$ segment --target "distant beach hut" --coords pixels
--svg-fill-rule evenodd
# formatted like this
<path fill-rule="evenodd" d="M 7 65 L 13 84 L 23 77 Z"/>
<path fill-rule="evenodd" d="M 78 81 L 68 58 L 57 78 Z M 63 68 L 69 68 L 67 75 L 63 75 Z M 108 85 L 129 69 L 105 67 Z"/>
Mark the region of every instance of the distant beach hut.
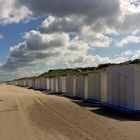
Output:
<path fill-rule="evenodd" d="M 99 102 L 106 103 L 107 101 L 107 70 L 97 70 L 99 71 L 95 71 L 88 74 L 87 79 L 87 88 L 86 93 L 87 99 Z"/>
<path fill-rule="evenodd" d="M 58 82 L 58 92 L 61 93 L 66 93 L 66 77 L 62 76 L 64 77 L 59 77 L 57 78 Z"/>
<path fill-rule="evenodd" d="M 86 94 L 86 90 L 87 82 L 86 84 L 87 80 L 87 77 L 85 76 L 79 75 L 81 76 L 77 76 L 76 79 L 76 97 L 80 99 L 86 99 L 87 98 Z"/>
<path fill-rule="evenodd" d="M 76 76 L 66 76 L 66 91 L 65 95 L 71 97 L 76 97 Z"/>

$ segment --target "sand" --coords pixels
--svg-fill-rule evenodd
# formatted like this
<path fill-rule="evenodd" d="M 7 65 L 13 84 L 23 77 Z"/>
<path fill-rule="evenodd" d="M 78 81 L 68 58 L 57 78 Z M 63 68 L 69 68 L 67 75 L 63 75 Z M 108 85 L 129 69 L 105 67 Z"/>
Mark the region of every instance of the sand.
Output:
<path fill-rule="evenodd" d="M 123 114 L 119 112 L 105 108 L 98 106 L 100 105 L 94 104 L 86 103 L 79 100 L 70 99 L 59 95 L 50 95 L 45 92 L 37 91 L 30 89 L 23 88 L 9 85 L 1 84 L 0 87 L 0 140 L 140 140 L 140 134 L 139 132 L 140 128 L 140 114 L 135 115 L 131 115 Z"/>

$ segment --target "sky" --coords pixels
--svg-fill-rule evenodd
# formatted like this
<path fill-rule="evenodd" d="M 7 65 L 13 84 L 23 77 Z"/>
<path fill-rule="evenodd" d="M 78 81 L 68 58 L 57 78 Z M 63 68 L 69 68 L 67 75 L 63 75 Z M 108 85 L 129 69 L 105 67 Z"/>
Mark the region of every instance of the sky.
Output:
<path fill-rule="evenodd" d="M 117 63 L 140 58 L 140 0 L 42 0 L 36 1 L 24 0 L 0 0 L 0 81 L 5 81 L 23 77 L 37 75 L 47 71 L 50 69 L 68 68 L 98 66 L 98 64 L 109 63 Z"/>

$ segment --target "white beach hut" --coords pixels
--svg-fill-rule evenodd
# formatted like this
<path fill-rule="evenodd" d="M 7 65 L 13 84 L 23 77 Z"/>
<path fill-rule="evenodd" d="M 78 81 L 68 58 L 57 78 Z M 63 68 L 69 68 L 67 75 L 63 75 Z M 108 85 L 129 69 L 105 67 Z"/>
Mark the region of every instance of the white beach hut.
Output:
<path fill-rule="evenodd" d="M 43 86 L 44 90 L 47 90 L 47 78 L 45 78 L 43 79 L 44 83 L 43 82 L 44 85 Z"/>
<path fill-rule="evenodd" d="M 47 83 L 47 90 L 49 91 L 51 88 L 51 82 L 50 78 L 48 78 L 46 79 Z"/>
<path fill-rule="evenodd" d="M 101 96 L 100 100 L 102 103 L 106 103 L 107 101 L 107 70 L 105 69 L 106 70 L 101 70 L 100 73 L 100 84 L 101 90 L 100 88 Z"/>
<path fill-rule="evenodd" d="M 107 100 L 107 104 L 120 109 L 131 110 L 133 111 L 140 110 L 140 65 L 124 65 L 122 66 L 115 66 L 108 68 L 108 91 Z"/>
<path fill-rule="evenodd" d="M 57 81 L 58 79 L 58 92 L 62 93 L 66 93 L 66 77 L 62 76 L 64 77 L 58 77 Z"/>
<path fill-rule="evenodd" d="M 66 76 L 66 94 L 65 92 L 66 96 L 72 97 L 76 97 L 76 76 Z"/>
<path fill-rule="evenodd" d="M 87 87 L 87 77 L 85 76 L 80 76 L 82 75 L 76 77 L 76 97 L 80 99 L 86 99 L 87 97 L 86 93 Z"/>
<path fill-rule="evenodd" d="M 99 101 L 100 101 L 101 97 L 101 93 L 100 80 L 100 73 L 98 72 L 91 72 L 93 73 L 89 73 L 88 76 L 88 92 L 87 90 L 88 94 L 87 92 L 87 98 L 92 100 Z"/>
<path fill-rule="evenodd" d="M 51 92 L 58 92 L 58 82 L 57 78 L 50 78 L 51 85 L 49 86 L 51 86 L 50 89 Z"/>
<path fill-rule="evenodd" d="M 32 79 L 32 87 L 33 89 L 37 89 L 37 79 Z"/>
<path fill-rule="evenodd" d="M 38 78 L 36 80 L 36 89 L 39 89 L 37 90 L 41 89 L 41 80 L 42 79 Z"/>
<path fill-rule="evenodd" d="M 107 101 L 107 71 L 105 68 L 104 70 L 100 70 L 89 73 L 87 77 L 87 88 L 86 93 L 87 99 L 99 102 L 106 103 Z"/>

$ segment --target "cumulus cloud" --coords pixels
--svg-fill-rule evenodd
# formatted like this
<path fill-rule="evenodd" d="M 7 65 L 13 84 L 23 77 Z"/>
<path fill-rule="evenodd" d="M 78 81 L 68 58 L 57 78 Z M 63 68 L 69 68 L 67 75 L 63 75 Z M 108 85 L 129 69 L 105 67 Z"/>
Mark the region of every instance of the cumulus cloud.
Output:
<path fill-rule="evenodd" d="M 39 29 L 42 33 L 46 33 L 50 34 L 48 33 L 64 32 L 69 33 L 73 32 L 77 32 L 79 33 L 82 27 L 82 25 L 79 25 L 83 23 L 79 23 L 76 21 L 77 22 L 73 22 L 74 18 L 70 17 L 72 18 L 65 17 L 67 18 L 62 17 L 64 18 L 57 18 L 53 16 L 50 16 L 44 20 L 39 28 Z"/>
<path fill-rule="evenodd" d="M 86 52 L 88 48 L 88 44 L 83 42 L 84 41 L 76 40 L 71 40 L 69 39 L 69 35 L 64 33 L 60 34 L 57 33 L 49 35 L 47 34 L 43 34 L 38 31 L 33 30 L 25 34 L 24 39 L 26 40 L 23 42 L 18 44 L 18 45 L 11 47 L 7 61 L 2 67 L 4 69 L 16 69 L 29 66 L 34 66 L 34 65 L 42 63 L 50 65 L 58 63 L 62 63 L 65 61 L 65 57 L 69 58 L 70 59 L 73 54 L 75 54 L 75 58 L 83 53 L 87 53 Z"/>
<path fill-rule="evenodd" d="M 83 0 L 82 2 L 79 0 L 42 0 L 38 1 L 20 0 L 0 0 L 0 24 L 17 23 L 21 21 L 28 20 L 44 15 L 46 16 L 46 19 L 39 25 L 37 29 L 25 33 L 23 37 L 24 41 L 10 48 L 8 57 L 6 63 L 1 66 L 4 71 L 15 70 L 24 71 L 26 67 L 30 67 L 42 64 L 49 66 L 65 65 L 67 67 L 94 66 L 103 63 L 114 62 L 118 63 L 124 61 L 138 57 L 140 58 L 139 51 L 131 51 L 129 50 L 121 54 L 114 57 L 105 56 L 101 56 L 97 54 L 91 55 L 90 51 L 94 49 L 99 49 L 111 48 L 115 36 L 117 40 L 118 35 L 127 36 L 126 38 L 120 39 L 120 41 L 117 41 L 115 45 L 119 48 L 127 45 L 130 43 L 140 43 L 140 38 L 138 34 L 140 33 L 139 17 L 140 15 L 140 6 L 138 0 Z"/>
<path fill-rule="evenodd" d="M 35 50 L 44 50 L 50 48 L 52 49 L 54 47 L 64 46 L 66 43 L 67 42 L 69 41 L 69 36 L 67 34 L 63 33 L 59 34 L 60 33 L 50 34 L 52 35 L 44 34 L 43 34 L 38 31 L 34 31 L 36 30 L 32 31 L 28 32 L 30 33 L 26 33 L 24 37 L 26 41 L 27 45 L 30 48 L 28 49 Z"/>
<path fill-rule="evenodd" d="M 87 41 L 92 48 L 98 48 L 96 47 L 101 48 L 105 48 L 110 46 L 112 42 L 112 38 L 108 36 L 103 33 L 95 32 L 93 31 L 89 28 L 86 29 L 85 27 L 82 32 L 79 36 L 80 39 Z"/>
<path fill-rule="evenodd" d="M 133 0 L 105 0 L 107 1 L 101 0 L 83 0 L 82 2 L 79 0 L 58 0 L 60 1 L 54 0 L 42 0 L 38 1 L 20 0 L 1 0 L 0 3 L 0 23 L 6 24 L 15 22 L 18 23 L 21 21 L 26 20 L 30 20 L 31 18 L 35 18 L 39 16 L 45 15 L 46 16 L 53 16 L 59 18 L 55 22 L 51 20 L 50 20 L 48 24 L 48 20 L 44 21 L 44 23 L 42 23 L 42 27 L 41 27 L 42 31 L 51 32 L 55 32 L 63 30 L 63 31 L 68 32 L 80 32 L 80 29 L 83 25 L 92 26 L 94 30 L 100 30 L 106 28 L 108 32 L 108 33 L 125 32 L 137 30 L 140 30 L 139 20 L 140 12 L 140 6 L 139 1 Z M 96 23 L 98 20 L 98 22 L 94 28 L 92 25 Z M 42 28 L 45 28 L 45 30 L 43 29 Z"/>
<path fill-rule="evenodd" d="M 127 61 L 136 59 L 140 58 L 140 49 L 135 49 L 137 50 L 127 50 L 123 52 L 118 55 L 118 54 L 114 56 L 116 57 L 112 59 L 112 62 L 119 63 Z"/>
<path fill-rule="evenodd" d="M 88 17 L 89 21 L 90 19 L 94 20 L 99 17 L 110 17 L 114 18 L 114 14 L 115 16 L 119 8 L 119 4 L 118 0 L 105 0 L 107 1 L 102 0 L 98 1 L 99 0 L 84 0 L 81 2 L 80 0 L 74 1 L 76 0 L 58 0 L 60 1 L 54 0 L 45 0 L 35 1 L 23 0 L 25 1 L 19 0 L 20 1 L 22 5 L 26 5 L 29 9 L 31 9 L 35 15 L 40 15 L 45 14 L 52 15 L 60 17 L 62 17 L 74 15 L 84 16 Z"/>
<path fill-rule="evenodd" d="M 36 15 L 42 15 L 40 14 L 51 15 L 61 18 L 58 22 L 58 20 L 53 23 L 55 24 L 51 24 L 50 28 L 48 29 L 47 27 L 46 31 L 48 32 L 51 30 L 56 31 L 54 30 L 59 31 L 64 30 L 68 32 L 75 30 L 75 31 L 79 31 L 79 27 L 80 27 L 84 25 L 89 25 L 91 26 L 97 22 L 95 21 L 99 21 L 95 28 L 93 29 L 95 30 L 99 29 L 100 30 L 104 28 L 105 27 L 110 29 L 110 31 L 116 32 L 125 32 L 132 31 L 140 28 L 139 23 L 140 7 L 138 1 L 122 0 L 105 0 L 107 1 L 101 0 L 91 0 L 77 1 L 71 0 L 73 1 L 65 0 L 60 0 L 59 2 L 55 0 L 50 1 L 46 0 L 42 0 L 38 2 L 30 2 L 27 0 L 21 2 L 21 3 L 25 5 Z M 45 23 L 44 26 L 48 27 L 48 22 L 45 26 Z M 59 25 L 58 27 L 55 25 Z M 78 24 L 79 26 L 78 28 L 77 26 Z M 65 28 L 68 27 L 69 25 L 69 28 Z M 64 25 L 65 27 L 62 26 Z"/>
<path fill-rule="evenodd" d="M 18 23 L 23 20 L 27 20 L 31 18 L 32 12 L 25 6 L 20 4 L 18 1 L 14 0 L 0 0 L 0 24 L 4 24 L 5 26 L 5 24 L 14 23 Z"/>
<path fill-rule="evenodd" d="M 116 46 L 120 47 L 124 47 L 124 46 L 129 44 L 132 43 L 140 43 L 140 36 L 136 36 L 133 35 L 129 36 L 116 43 Z"/>
<path fill-rule="evenodd" d="M 39 28 L 38 28 L 41 33 L 47 34 L 58 33 L 58 32 L 62 34 L 63 32 L 69 34 L 74 33 L 79 39 L 87 41 L 90 45 L 90 46 L 95 47 L 109 47 L 112 41 L 111 37 L 109 37 L 105 34 L 107 34 L 107 30 L 105 33 L 100 27 L 103 25 L 99 25 L 99 21 L 95 23 L 91 26 L 89 26 L 85 23 L 83 21 L 74 19 L 74 17 L 68 18 L 61 18 L 49 16 L 46 20 L 44 20 Z M 103 26 L 102 28 L 104 28 Z M 73 22 L 74 21 L 76 22 Z M 108 32 L 109 34 L 109 31 Z"/>
<path fill-rule="evenodd" d="M 92 56 L 94 55 L 81 55 L 78 57 L 73 57 L 73 58 L 68 60 L 68 66 L 71 67 L 82 67 L 97 66 L 99 64 L 103 64 L 109 62 L 107 63 L 111 63 L 113 61 L 108 57 L 102 57 L 98 55 Z"/>
<path fill-rule="evenodd" d="M 96 65 L 100 63 L 103 63 L 109 61 L 110 63 L 110 59 L 106 57 L 102 57 L 97 55 L 95 56 L 89 55 L 88 52 L 89 51 L 91 46 L 90 46 L 89 42 L 85 41 L 80 38 L 76 37 L 72 39 L 70 37 L 68 33 L 63 31 L 61 34 L 58 32 L 54 32 L 50 33 L 44 32 L 39 28 L 39 30 L 33 30 L 24 34 L 23 39 L 24 37 L 24 42 L 22 42 L 14 46 L 10 47 L 9 55 L 5 64 L 0 67 L 5 71 L 9 71 L 13 70 L 13 71 L 26 68 L 27 67 L 31 67 L 37 65 L 44 64 L 49 66 L 62 64 L 66 66 L 67 67 L 88 66 Z M 98 34 L 97 38 L 103 38 L 103 36 Z M 45 21 L 49 19 L 47 17 L 47 19 Z"/>
<path fill-rule="evenodd" d="M 139 20 L 140 18 L 140 5 L 138 1 L 132 0 L 119 0 L 120 6 L 120 11 L 119 16 L 116 22 L 114 22 L 113 28 L 115 28 L 115 30 L 118 30 L 116 31 L 122 34 L 125 33 L 129 33 L 134 31 L 136 30 L 140 30 Z"/>

